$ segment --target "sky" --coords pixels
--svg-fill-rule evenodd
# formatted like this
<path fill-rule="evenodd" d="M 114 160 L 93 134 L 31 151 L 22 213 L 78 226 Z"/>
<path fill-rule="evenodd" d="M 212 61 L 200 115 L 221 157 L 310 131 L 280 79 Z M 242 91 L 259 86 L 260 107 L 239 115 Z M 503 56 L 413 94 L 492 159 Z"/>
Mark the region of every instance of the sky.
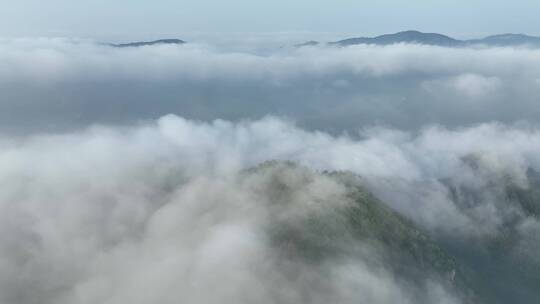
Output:
<path fill-rule="evenodd" d="M 108 1 L 104 0 L 84 0 L 80 1 L 62 0 L 22 0 L 16 1 L 0 0 L 0 37 L 69 37 L 120 40 L 172 37 L 196 39 L 210 39 L 208 33 L 214 33 L 214 38 L 221 35 L 246 34 L 285 33 L 312 38 L 321 37 L 325 32 L 337 36 L 358 35 L 373 35 L 410 29 L 445 33 L 461 38 L 475 37 L 497 33 L 515 32 L 540 35 L 537 25 L 537 13 L 540 9 L 540 2 L 531 0 L 514 1 L 510 4 L 503 0 L 436 0 L 432 1 L 422 0 L 409 1 L 397 0 L 367 1 L 339 0 L 335 1 L 313 0 L 276 0 L 272 1 L 248 0 L 213 1 L 209 0 L 161 0 L 157 1 L 129 0 Z"/>

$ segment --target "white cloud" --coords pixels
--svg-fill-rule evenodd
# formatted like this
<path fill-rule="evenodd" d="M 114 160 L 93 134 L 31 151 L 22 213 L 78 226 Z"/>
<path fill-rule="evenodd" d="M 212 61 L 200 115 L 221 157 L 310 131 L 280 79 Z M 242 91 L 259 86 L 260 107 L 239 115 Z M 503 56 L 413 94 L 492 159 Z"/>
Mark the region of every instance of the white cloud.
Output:
<path fill-rule="evenodd" d="M 383 128 L 366 130 L 360 139 L 302 130 L 289 123 L 273 118 L 235 124 L 225 121 L 202 123 L 167 115 L 156 122 L 128 128 L 100 127 L 64 135 L 43 135 L 26 138 L 4 138 L 0 144 L 0 182 L 3 186 L 0 197 L 0 299 L 7 303 L 151 303 L 172 303 L 181 298 L 187 303 L 217 303 L 225 300 L 244 304 L 258 301 L 295 303 L 305 302 L 300 291 L 308 292 L 323 303 L 334 300 L 345 304 L 360 299 L 373 303 L 415 303 L 414 292 L 398 281 L 387 270 L 374 268 L 365 260 L 330 262 L 331 275 L 321 277 L 321 269 L 276 258 L 264 237 L 265 226 L 293 222 L 310 212 L 324 212 L 347 202 L 341 185 L 326 177 L 312 178 L 309 170 L 284 172 L 280 178 L 293 188 L 293 194 L 277 208 L 270 208 L 276 201 L 270 175 L 242 177 L 241 170 L 270 159 L 292 160 L 315 169 L 350 170 L 362 176 L 368 188 L 395 209 L 433 232 L 466 238 L 496 234 L 505 220 L 507 206 L 501 206 L 496 199 L 497 191 L 488 187 L 499 176 L 522 181 L 527 168 L 540 169 L 540 130 L 492 124 L 457 130 L 429 128 L 417 135 Z M 481 198 L 474 208 L 462 209 L 449 195 L 444 180 L 476 191 Z M 283 269 L 293 269 L 308 286 L 286 276 Z M 436 286 L 430 289 L 434 296 L 455 301 Z M 468 167 L 463 158 L 476 156 L 478 168 Z M 523 236 L 533 226 L 523 223 Z"/>
<path fill-rule="evenodd" d="M 367 188 L 391 207 L 436 237 L 481 240 L 499 235 L 507 223 L 518 220 L 517 232 L 522 239 L 516 251 L 530 260 L 538 246 L 538 221 L 507 201 L 503 193 L 505 181 L 527 188 L 527 169 L 540 170 L 537 85 L 540 74 L 540 50 L 499 48 L 471 49 L 408 45 L 286 49 L 263 55 L 226 51 L 194 44 L 123 49 L 100 46 L 92 42 L 57 39 L 0 40 L 0 152 L 0 303 L 176 303 L 181 299 L 187 303 L 251 303 L 265 299 L 267 303 L 353 303 L 417 303 L 416 294 L 387 269 L 374 267 L 366 260 L 339 260 L 315 267 L 278 258 L 265 237 L 264 228 L 275 223 L 290 223 L 309 212 L 325 210 L 347 203 L 341 184 L 303 169 L 282 174 L 281 179 L 297 187 L 286 207 L 269 208 L 274 186 L 266 175 L 242 178 L 242 170 L 272 159 L 291 160 L 314 170 L 348 170 L 360 175 Z M 456 301 L 435 282 L 426 295 L 427 302 Z M 150 119 L 172 112 L 187 118 L 169 115 L 154 121 Z M 308 301 L 303 296 L 307 292 L 318 296 Z M 300 276 L 292 281 L 288 270 Z"/>
<path fill-rule="evenodd" d="M 450 94 L 456 96 L 457 100 L 464 97 L 470 100 L 475 100 L 494 96 L 500 88 L 502 84 L 501 80 L 497 77 L 487 77 L 480 75 L 468 73 L 448 78 L 444 80 L 430 80 L 423 83 L 422 86 L 433 94 Z"/>
<path fill-rule="evenodd" d="M 87 41 L 71 41 L 59 39 L 0 40 L 0 119 L 5 129 L 27 129 L 31 131 L 58 128 L 69 129 L 95 123 L 130 123 L 143 119 L 153 119 L 171 112 L 194 119 L 223 119 L 259 118 L 267 114 L 290 117 L 312 128 L 351 130 L 376 123 L 409 129 L 432 123 L 439 123 L 449 127 L 497 120 L 510 123 L 523 119 L 537 121 L 534 79 L 540 78 L 540 50 L 503 48 L 457 49 L 415 45 L 357 46 L 346 48 L 318 48 L 282 49 L 263 55 L 246 52 L 233 52 L 195 44 L 118 49 L 97 45 Z M 471 105 L 480 100 L 489 105 L 471 109 Z"/>

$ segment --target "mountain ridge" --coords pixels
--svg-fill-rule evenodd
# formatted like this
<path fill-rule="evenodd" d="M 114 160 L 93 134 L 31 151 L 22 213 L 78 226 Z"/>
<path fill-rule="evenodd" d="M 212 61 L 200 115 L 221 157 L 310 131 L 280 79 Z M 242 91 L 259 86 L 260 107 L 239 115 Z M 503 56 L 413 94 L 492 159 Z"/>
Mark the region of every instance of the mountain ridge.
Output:
<path fill-rule="evenodd" d="M 497 46 L 501 47 L 510 46 L 523 46 L 540 47 L 540 37 L 532 36 L 524 34 L 515 34 L 511 33 L 491 35 L 483 38 L 475 39 L 460 40 L 449 36 L 437 33 L 427 33 L 414 30 L 408 30 L 395 33 L 381 35 L 373 37 L 354 37 L 326 43 L 322 43 L 317 41 L 312 41 L 296 45 L 298 47 L 324 45 L 342 47 L 365 44 L 378 45 L 389 45 L 403 43 L 448 47 L 488 46 Z"/>
<path fill-rule="evenodd" d="M 519 225 L 528 218 L 540 218 L 540 173 L 532 169 L 527 170 L 527 186 L 505 175 L 490 174 L 490 181 L 483 190 L 494 195 L 488 197 L 522 212 L 519 218 L 514 217 L 507 219 L 496 234 L 480 238 L 465 238 L 434 234 L 421 225 L 396 210 L 368 190 L 361 175 L 347 171 L 315 171 L 293 162 L 273 160 L 265 162 L 244 172 L 246 181 L 263 176 L 266 189 L 275 194 L 272 198 L 273 204 L 286 206 L 295 197 L 295 193 L 305 191 L 310 183 L 320 178 L 332 181 L 344 188 L 343 196 L 330 196 L 329 202 L 318 201 L 323 205 L 333 207 L 295 219 L 294 223 L 286 222 L 274 223 L 269 232 L 271 242 L 287 256 L 317 264 L 336 256 L 343 257 L 360 258 L 357 252 L 342 244 L 368 244 L 378 251 L 386 266 L 397 278 L 418 282 L 426 278 L 432 278 L 453 290 L 461 297 L 464 303 L 506 303 L 517 298 L 519 303 L 538 303 L 539 295 L 535 291 L 535 284 L 540 278 L 540 263 L 515 250 L 519 240 L 516 235 Z M 449 197 L 462 212 L 482 203 L 482 194 L 475 187 L 450 180 L 440 180 L 441 184 L 448 189 Z M 461 159 L 464 165 L 479 174 L 490 168 L 480 156 L 470 155 Z M 504 283 L 499 282 L 498 277 L 505 277 Z M 335 200 L 347 203 L 336 204 Z"/>
<path fill-rule="evenodd" d="M 178 39 L 157 39 L 159 40 L 147 41 L 141 41 L 124 43 L 118 44 L 110 43 L 107 45 L 114 47 L 122 48 L 131 47 L 151 46 L 158 45 L 179 45 L 184 44 L 187 42 L 186 41 Z"/>

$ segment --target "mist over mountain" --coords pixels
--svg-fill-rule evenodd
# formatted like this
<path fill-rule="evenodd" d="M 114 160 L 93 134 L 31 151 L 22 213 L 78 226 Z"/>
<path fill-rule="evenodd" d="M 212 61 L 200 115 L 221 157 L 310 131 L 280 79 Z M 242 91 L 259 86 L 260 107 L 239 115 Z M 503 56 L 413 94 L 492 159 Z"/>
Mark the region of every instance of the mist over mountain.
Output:
<path fill-rule="evenodd" d="M 371 302 L 379 303 L 506 303 L 511 300 L 535 304 L 539 297 L 536 284 L 540 273 L 538 204 L 538 182 L 540 133 L 537 129 L 491 124 L 456 131 L 434 128 L 416 135 L 385 129 L 366 131 L 362 140 L 303 130 L 285 121 L 273 118 L 235 124 L 224 121 L 205 123 L 169 116 L 137 127 L 97 127 L 68 134 L 37 135 L 31 138 L 2 138 L 0 160 L 3 169 L 0 174 L 5 189 L 0 195 L 0 267 L 0 301 L 7 303 L 87 303 L 99 301 L 122 303 L 129 301 L 174 303 L 180 297 L 189 303 L 220 303 L 224 301 L 283 303 Z"/>
<path fill-rule="evenodd" d="M 92 40 L 57 38 L 0 39 L 0 300 L 0 304 L 249 303 L 496 304 L 540 302 L 540 121 L 540 49 L 533 46 L 538 38 L 522 35 L 496 35 L 477 40 L 459 40 L 443 35 L 409 31 L 372 38 L 352 38 L 328 45 L 311 41 L 299 47 L 270 48 L 260 53 L 256 45 L 241 51 L 210 44 L 172 39 L 106 45 Z"/>
<path fill-rule="evenodd" d="M 521 121 L 537 123 L 540 116 L 536 97 L 540 90 L 540 55 L 536 49 L 504 47 L 490 48 L 446 48 L 422 45 L 358 45 L 345 48 L 314 48 L 280 49 L 264 55 L 246 52 L 233 52 L 195 43 L 181 44 L 164 44 L 142 47 L 113 48 L 88 41 L 73 42 L 65 39 L 13 39 L 0 42 L 0 88 L 3 92 L 0 102 L 0 132 L 30 134 L 43 131 L 61 132 L 96 124 L 131 124 L 173 113 L 196 120 L 225 119 L 235 121 L 261 118 L 267 115 L 286 117 L 311 130 L 323 130 L 338 134 L 345 131 L 354 133 L 360 128 L 379 124 L 406 130 L 418 130 L 429 124 L 439 124 L 450 128 L 494 121 L 513 123 Z"/>

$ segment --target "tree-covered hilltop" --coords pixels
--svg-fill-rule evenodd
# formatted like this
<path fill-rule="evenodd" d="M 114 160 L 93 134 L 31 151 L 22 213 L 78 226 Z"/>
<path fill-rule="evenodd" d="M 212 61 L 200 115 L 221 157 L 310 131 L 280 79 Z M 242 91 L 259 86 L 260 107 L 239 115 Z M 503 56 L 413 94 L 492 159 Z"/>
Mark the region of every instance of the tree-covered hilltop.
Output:
<path fill-rule="evenodd" d="M 468 277 L 470 270 L 458 264 L 455 259 L 425 232 L 412 222 L 392 210 L 363 187 L 361 178 L 349 172 L 316 172 L 291 162 L 270 161 L 245 171 L 244 179 L 257 179 L 258 185 L 263 179 L 264 191 L 271 198 L 269 203 L 277 207 L 284 208 L 302 197 L 314 200 L 305 203 L 308 210 L 293 217 L 276 217 L 268 226 L 270 241 L 283 257 L 314 265 L 323 265 L 329 261 L 358 259 L 366 261 L 373 267 L 381 267 L 390 271 L 397 280 L 411 284 L 420 291 L 431 281 L 436 281 L 459 295 L 467 302 L 476 300 L 474 293 L 469 287 Z M 320 184 L 327 183 L 339 188 L 335 193 L 326 197 L 314 197 L 306 193 L 314 190 Z M 423 302 L 421 291 L 417 301 Z"/>
<path fill-rule="evenodd" d="M 440 181 L 448 190 L 449 198 L 462 213 L 466 215 L 481 204 L 490 204 L 505 214 L 500 227 L 491 234 L 471 237 L 455 235 L 442 235 L 418 224 L 395 211 L 367 190 L 366 185 L 361 176 L 348 172 L 318 172 L 291 162 L 270 161 L 245 171 L 242 178 L 257 180 L 275 208 L 283 208 L 303 198 L 306 210 L 293 217 L 274 217 L 269 223 L 267 230 L 272 244 L 283 257 L 316 265 L 323 264 L 330 260 L 365 260 L 375 267 L 383 267 L 390 270 L 397 280 L 411 283 L 421 291 L 426 281 L 433 280 L 439 282 L 460 296 L 465 303 L 505 303 L 510 299 L 521 299 L 527 303 L 540 299 L 535 289 L 540 282 L 540 259 L 533 257 L 529 248 L 523 247 L 536 243 L 527 239 L 535 238 L 534 231 L 524 232 L 528 220 L 540 217 L 540 174 L 531 169 L 527 171 L 526 181 L 520 181 L 505 172 L 489 172 L 481 160 L 471 156 L 463 159 L 464 166 L 480 175 L 485 183 L 480 186 L 451 180 Z M 320 197 L 309 195 L 318 188 L 333 194 Z M 331 191 L 323 189 L 329 185 L 335 188 Z"/>

